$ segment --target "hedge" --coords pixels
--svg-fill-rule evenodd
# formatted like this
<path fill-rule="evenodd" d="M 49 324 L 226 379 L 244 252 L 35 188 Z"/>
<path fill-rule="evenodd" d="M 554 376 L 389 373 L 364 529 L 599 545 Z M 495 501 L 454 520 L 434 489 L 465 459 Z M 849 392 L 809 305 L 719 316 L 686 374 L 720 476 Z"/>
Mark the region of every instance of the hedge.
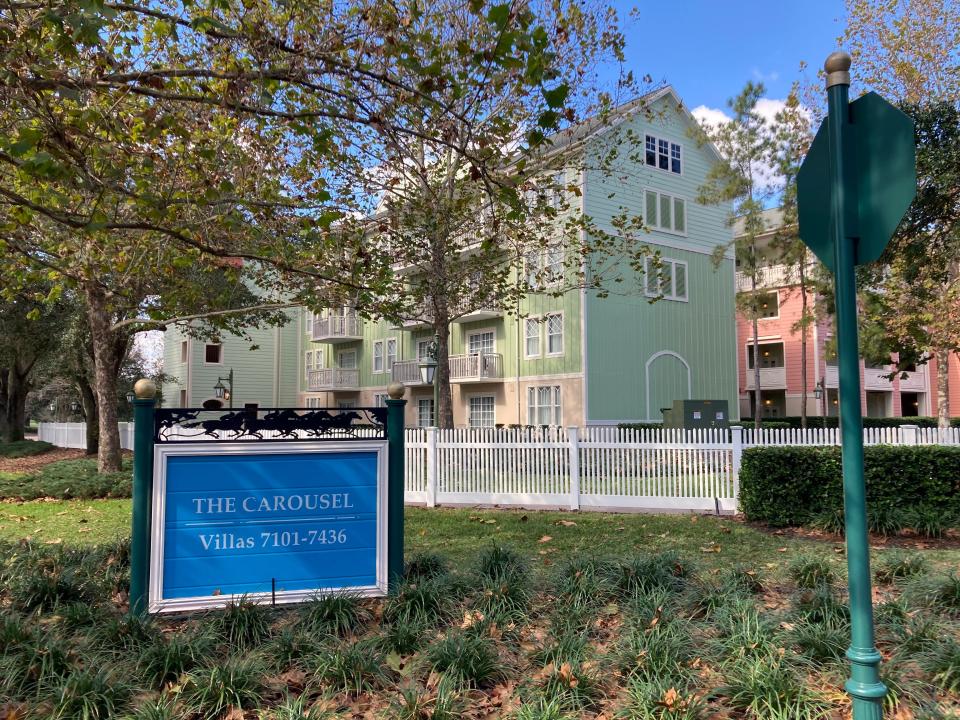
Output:
<path fill-rule="evenodd" d="M 862 421 L 864 428 L 897 427 L 903 425 L 916 425 L 920 427 L 937 427 L 938 421 L 936 417 L 920 416 L 907 416 L 903 417 L 863 417 Z M 838 427 L 839 420 L 838 416 L 807 416 L 807 428 L 834 428 Z M 776 422 L 788 423 L 793 429 L 802 427 L 800 416 L 786 416 L 775 418 Z M 753 423 L 753 418 L 746 417 L 740 420 L 741 424 L 748 426 Z M 951 418 L 951 426 L 960 427 L 960 418 Z M 767 421 L 761 419 L 762 423 Z"/>
<path fill-rule="evenodd" d="M 757 447 L 744 450 L 740 472 L 740 505 L 747 519 L 775 526 L 805 525 L 817 515 L 842 509 L 843 500 L 840 447 L 795 447 Z M 936 507 L 946 516 L 960 516 L 960 448 L 945 446 L 879 446 L 865 447 L 865 475 L 868 507 L 872 510 L 904 511 L 924 507 Z"/>

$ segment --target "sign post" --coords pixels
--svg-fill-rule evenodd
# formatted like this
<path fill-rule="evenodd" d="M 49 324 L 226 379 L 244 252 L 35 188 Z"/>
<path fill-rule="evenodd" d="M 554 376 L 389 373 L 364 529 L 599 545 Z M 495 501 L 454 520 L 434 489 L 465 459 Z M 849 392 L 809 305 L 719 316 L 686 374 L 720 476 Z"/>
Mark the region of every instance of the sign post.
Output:
<path fill-rule="evenodd" d="M 151 533 L 151 507 L 153 490 L 154 426 L 154 413 L 156 385 L 148 379 L 140 379 L 134 386 L 134 448 L 132 502 L 131 572 L 129 601 L 130 614 L 144 614 L 148 607 L 148 593 Z"/>
<path fill-rule="evenodd" d="M 845 519 L 851 623 L 851 644 L 846 654 L 851 663 L 851 677 L 844 686 L 852 698 L 854 720 L 880 720 L 886 689 L 879 677 L 880 655 L 875 646 L 864 477 L 855 265 L 877 260 L 916 193 L 915 150 L 912 121 L 873 92 L 849 104 L 848 100 L 850 56 L 840 52 L 831 54 L 825 63 L 829 115 L 818 133 L 798 175 L 798 208 L 801 239 L 834 274 L 838 348 L 840 416 Z"/>
<path fill-rule="evenodd" d="M 388 464 L 388 582 L 390 591 L 394 592 L 402 580 L 404 572 L 404 509 L 405 459 L 404 412 L 407 400 L 403 399 L 406 387 L 400 383 L 393 383 L 388 387 L 387 412 L 387 434 L 389 441 Z"/>

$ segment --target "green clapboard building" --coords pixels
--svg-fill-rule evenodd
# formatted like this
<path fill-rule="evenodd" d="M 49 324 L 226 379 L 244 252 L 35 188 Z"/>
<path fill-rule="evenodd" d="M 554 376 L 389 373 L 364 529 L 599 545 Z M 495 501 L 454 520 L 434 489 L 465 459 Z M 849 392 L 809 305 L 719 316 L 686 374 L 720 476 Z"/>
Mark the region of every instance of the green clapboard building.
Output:
<path fill-rule="evenodd" d="M 698 188 L 719 156 L 710 145 L 699 146 L 687 132 L 696 122 L 669 86 L 621 108 L 622 120 L 605 125 L 592 135 L 587 124 L 576 139 L 586 153 L 602 153 L 611 133 L 628 133 L 643 150 L 624 153 L 616 172 L 570 171 L 566 182 L 579 184 L 584 213 L 614 232 L 609 220 L 625 208 L 642 216 L 649 229 L 646 242 L 663 258 L 659 272 L 652 266 L 638 278 L 628 269 L 606 298 L 589 291 L 574 291 L 559 297 L 535 294 L 525 298 L 519 316 L 491 309 L 464 316 L 451 325 L 450 366 L 455 419 L 457 426 L 612 424 L 625 421 L 661 421 L 661 410 L 679 399 L 725 400 L 735 413 L 737 398 L 734 256 L 732 250 L 717 263 L 713 252 L 731 240 L 727 206 L 706 206 L 695 203 Z M 362 320 L 349 308 L 332 308 L 317 314 L 301 309 L 290 311 L 290 322 L 283 327 L 251 330 L 252 340 L 226 336 L 219 345 L 190 339 L 173 328 L 165 336 L 164 371 L 172 378 L 163 395 L 167 404 L 194 407 L 216 401 L 214 386 L 233 369 L 233 407 L 255 402 L 262 406 L 345 407 L 382 405 L 388 385 L 396 380 L 408 385 L 408 425 L 433 424 L 433 389 L 420 383 L 418 364 L 433 336 L 427 326 Z M 636 112 L 640 104 L 651 112 Z"/>

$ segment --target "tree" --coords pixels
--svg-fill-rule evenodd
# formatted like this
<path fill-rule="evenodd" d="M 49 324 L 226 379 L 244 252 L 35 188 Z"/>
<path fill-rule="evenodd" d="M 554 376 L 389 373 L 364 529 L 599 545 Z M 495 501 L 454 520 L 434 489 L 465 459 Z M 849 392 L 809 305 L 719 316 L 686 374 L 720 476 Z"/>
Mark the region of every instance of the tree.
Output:
<path fill-rule="evenodd" d="M 960 241 L 958 237 L 958 162 L 960 158 L 957 112 L 960 105 L 960 4 L 955 0 L 903 0 L 894 3 L 875 0 L 847 0 L 848 27 L 841 39 L 854 54 L 853 78 L 861 88 L 876 91 L 900 105 L 916 122 L 918 192 L 915 200 L 879 263 L 860 272 L 863 320 L 867 325 L 865 351 L 875 356 L 899 353 L 898 369 L 936 357 L 938 366 L 938 414 L 941 427 L 950 424 L 948 365 L 951 354 L 958 352 L 956 288 L 960 278 Z"/>
<path fill-rule="evenodd" d="M 25 413 L 27 397 L 33 386 L 38 365 L 56 348 L 59 318 L 62 308 L 59 304 L 49 304 L 44 301 L 47 288 L 36 286 L 31 292 L 23 291 L 4 301 L 0 300 L 0 441 L 12 442 L 24 439 Z"/>
<path fill-rule="evenodd" d="M 740 94 L 727 102 L 733 116 L 730 121 L 714 125 L 704 124 L 697 133 L 698 142 L 712 142 L 724 159 L 711 167 L 705 183 L 699 189 L 697 201 L 704 204 L 733 203 L 728 223 L 742 225 L 742 231 L 731 243 L 719 246 L 714 256 L 720 259 L 733 244 L 739 263 L 739 271 L 750 278 L 750 290 L 737 294 L 737 309 L 752 322 L 752 341 L 754 393 L 754 425 L 760 429 L 762 398 L 760 376 L 758 320 L 760 316 L 763 293 L 758 288 L 762 271 L 769 261 L 758 241 L 768 230 L 763 215 L 765 204 L 774 194 L 772 186 L 763 182 L 761 174 L 772 163 L 775 146 L 769 122 L 757 111 L 757 104 L 766 91 L 763 85 L 748 82 Z"/>
<path fill-rule="evenodd" d="M 796 177 L 812 141 L 812 136 L 809 116 L 799 102 L 798 89 L 795 85 L 787 98 L 783 109 L 775 115 L 772 129 L 774 146 L 773 157 L 777 173 L 782 180 L 781 210 L 782 221 L 774 236 L 772 245 L 781 262 L 791 268 L 801 300 L 801 316 L 790 330 L 801 333 L 801 428 L 807 428 L 808 370 L 808 351 L 807 344 L 809 327 L 815 320 L 809 301 L 811 282 L 809 271 L 812 256 L 798 234 L 797 197 Z"/>
<path fill-rule="evenodd" d="M 390 258 L 369 243 L 368 197 L 333 186 L 329 168 L 352 152 L 359 138 L 384 144 L 429 130 L 431 147 L 451 147 L 459 156 L 473 158 L 472 172 L 487 175 L 484 152 L 503 136 L 495 112 L 468 136 L 450 136 L 442 119 L 457 120 L 451 98 L 465 98 L 489 82 L 534 88 L 552 99 L 550 112 L 535 118 L 527 137 L 513 138 L 520 153 L 559 125 L 566 108 L 555 84 L 553 43 L 564 27 L 546 27 L 526 8 L 472 1 L 454 7 L 481 30 L 470 44 L 447 42 L 450 18 L 418 7 L 361 1 L 343 5 L 224 1 L 213 7 L 165 2 L 88 5 L 12 3 L 0 11 L 0 269 L 14 287 L 45 276 L 55 285 L 52 296 L 74 289 L 84 302 L 92 343 L 100 432 L 98 465 L 102 471 L 120 467 L 114 398 L 116 373 L 133 331 L 204 319 L 206 326 L 239 327 L 296 302 L 319 307 L 346 296 L 370 313 L 395 310 L 399 294 Z M 208 279 L 221 276 L 237 291 L 210 295 Z M 259 294 L 248 303 L 236 302 L 240 290 L 255 285 Z M 223 260 L 246 260 L 240 269 Z M 570 3 L 570 16 L 576 19 L 578 4 Z"/>

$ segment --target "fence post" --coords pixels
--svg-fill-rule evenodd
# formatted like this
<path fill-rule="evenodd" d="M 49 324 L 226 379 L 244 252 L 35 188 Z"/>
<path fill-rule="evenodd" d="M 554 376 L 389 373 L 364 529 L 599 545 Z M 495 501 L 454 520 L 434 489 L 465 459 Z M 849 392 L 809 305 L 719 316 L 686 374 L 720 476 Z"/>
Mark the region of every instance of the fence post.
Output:
<path fill-rule="evenodd" d="M 919 426 L 911 424 L 899 425 L 901 440 L 902 445 L 918 445 L 920 441 L 919 434 Z"/>
<path fill-rule="evenodd" d="M 388 465 L 388 512 L 387 565 L 388 587 L 390 592 L 394 592 L 402 580 L 404 572 L 404 541 L 405 447 L 404 413 L 407 402 L 403 397 L 405 393 L 405 386 L 400 383 L 392 383 L 387 389 L 389 397 L 386 401 L 387 409 Z"/>
<path fill-rule="evenodd" d="M 739 493 L 740 485 L 739 478 L 743 449 L 743 434 L 744 428 L 741 426 L 731 426 L 732 456 L 733 491 L 735 508 L 739 508 Z"/>
<path fill-rule="evenodd" d="M 135 399 L 133 400 L 135 424 L 132 500 L 132 521 L 129 614 L 145 614 L 148 608 L 148 595 L 151 531 L 151 510 L 153 486 L 154 424 L 154 413 L 156 386 L 152 380 L 139 379 L 134 386 Z"/>
<path fill-rule="evenodd" d="M 569 445 L 569 477 L 570 499 L 570 511 L 576 511 L 580 509 L 580 481 L 579 458 L 578 427 L 572 426 L 567 429 Z"/>
<path fill-rule="evenodd" d="M 426 503 L 427 507 L 432 508 L 436 506 L 438 474 L 438 440 L 439 428 L 435 427 L 427 427 L 426 470 Z"/>

